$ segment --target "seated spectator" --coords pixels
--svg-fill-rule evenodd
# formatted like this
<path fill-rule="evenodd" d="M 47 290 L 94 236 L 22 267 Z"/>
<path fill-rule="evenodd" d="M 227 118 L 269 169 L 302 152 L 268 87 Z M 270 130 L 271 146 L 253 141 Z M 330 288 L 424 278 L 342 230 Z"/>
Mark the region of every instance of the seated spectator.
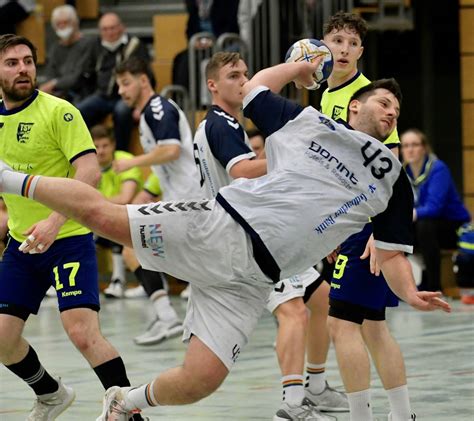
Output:
<path fill-rule="evenodd" d="M 112 167 L 113 161 L 117 159 L 130 159 L 134 156 L 126 151 L 115 150 L 115 142 L 106 127 L 98 125 L 91 128 L 91 135 L 97 150 L 97 157 L 102 173 L 98 189 L 109 201 L 119 204 L 126 204 L 131 203 L 136 194 L 141 190 L 143 183 L 143 175 L 139 168 L 134 167 L 119 174 L 114 171 Z M 112 249 L 112 272 L 110 285 L 104 291 L 105 296 L 109 298 L 120 298 L 123 296 L 125 281 L 125 267 L 122 255 L 123 246 L 106 239 L 98 237 L 95 244 Z"/>
<path fill-rule="evenodd" d="M 213 1 L 187 0 L 185 2 L 188 18 L 186 29 L 186 35 L 188 42 L 195 33 L 203 32 L 207 32 L 211 33 L 217 38 L 224 33 L 239 33 L 239 27 L 237 19 L 239 0 Z M 178 53 L 175 57 L 173 63 L 172 78 L 173 84 L 184 86 L 189 90 L 188 50 L 187 49 Z M 194 47 L 198 49 L 204 49 L 212 47 L 212 39 L 201 39 L 199 44 Z"/>
<path fill-rule="evenodd" d="M 135 36 L 131 37 L 126 33 L 126 29 L 116 13 L 106 13 L 99 20 L 100 39 L 93 45 L 86 69 L 86 75 L 89 83 L 93 83 L 96 88 L 94 93 L 80 102 L 77 106 L 81 112 L 88 128 L 100 123 L 108 114 L 113 113 L 114 135 L 118 149 L 127 151 L 133 126 L 132 109 L 125 104 L 120 98 L 115 80 L 115 67 L 129 57 L 135 56 L 149 62 L 149 56 L 146 46 Z"/>
<path fill-rule="evenodd" d="M 400 136 L 402 156 L 407 173 L 411 182 L 415 198 L 415 207 L 413 213 L 416 238 L 415 249 L 421 253 L 426 267 L 426 290 L 436 291 L 441 289 L 440 272 L 440 248 L 456 248 L 457 238 L 456 230 L 464 223 L 470 221 L 470 216 L 457 193 L 455 185 L 447 165 L 436 157 L 432 152 L 425 134 L 417 129 L 409 129 Z"/>
<path fill-rule="evenodd" d="M 82 76 L 85 70 L 85 64 L 89 56 L 92 45 L 91 40 L 82 36 L 79 27 L 79 19 L 75 9 L 69 5 L 63 5 L 55 8 L 52 13 L 51 18 L 51 24 L 58 38 L 58 39 L 51 47 L 48 53 L 45 74 L 46 80 L 40 85 L 39 89 L 43 91 L 68 100 L 74 103 L 78 103 L 87 93 L 87 84 L 83 83 Z"/>
<path fill-rule="evenodd" d="M 0 35 L 12 33 L 14 34 L 16 33 L 15 26 L 19 23 L 26 19 L 35 8 L 36 4 L 35 0 L 0 0 Z"/>

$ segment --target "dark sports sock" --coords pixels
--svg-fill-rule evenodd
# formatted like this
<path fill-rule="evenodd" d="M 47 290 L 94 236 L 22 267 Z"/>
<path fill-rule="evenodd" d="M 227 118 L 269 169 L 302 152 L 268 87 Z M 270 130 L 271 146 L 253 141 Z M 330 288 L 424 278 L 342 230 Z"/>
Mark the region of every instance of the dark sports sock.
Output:
<path fill-rule="evenodd" d="M 102 384 L 105 390 L 113 386 L 118 386 L 123 387 L 130 386 L 130 383 L 127 377 L 126 370 L 123 361 L 121 357 L 117 357 L 100 365 L 93 368 L 95 372 Z"/>
<path fill-rule="evenodd" d="M 146 270 L 141 267 L 139 267 L 134 273 L 137 278 L 143 286 L 149 298 L 156 290 L 165 289 L 165 282 L 163 273 L 154 271 Z"/>
<path fill-rule="evenodd" d="M 22 379 L 33 389 L 36 395 L 41 395 L 56 392 L 59 387 L 58 383 L 44 368 L 39 361 L 38 357 L 34 349 L 30 346 L 27 354 L 23 360 L 19 362 L 5 367 Z"/>

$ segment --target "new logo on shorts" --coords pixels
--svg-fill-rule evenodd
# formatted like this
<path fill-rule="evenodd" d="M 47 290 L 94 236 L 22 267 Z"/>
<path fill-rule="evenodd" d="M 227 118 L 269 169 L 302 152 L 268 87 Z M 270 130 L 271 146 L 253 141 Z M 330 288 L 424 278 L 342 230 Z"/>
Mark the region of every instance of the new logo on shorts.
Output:
<path fill-rule="evenodd" d="M 163 233 L 161 229 L 161 224 L 151 224 L 147 225 L 140 225 L 139 231 L 142 248 L 151 248 L 153 256 L 156 256 L 164 258 L 165 254 L 163 244 Z"/>
<path fill-rule="evenodd" d="M 35 123 L 27 123 L 21 122 L 18 124 L 17 133 L 17 141 L 20 143 L 27 143 L 30 139 L 30 135 L 32 127 Z"/>

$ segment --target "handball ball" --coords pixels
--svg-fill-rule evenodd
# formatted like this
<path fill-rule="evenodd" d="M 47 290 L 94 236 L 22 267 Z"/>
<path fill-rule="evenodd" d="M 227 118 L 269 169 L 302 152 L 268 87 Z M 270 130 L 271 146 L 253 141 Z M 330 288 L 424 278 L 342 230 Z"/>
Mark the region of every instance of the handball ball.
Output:
<path fill-rule="evenodd" d="M 333 66 L 333 58 L 330 50 L 322 41 L 315 39 L 308 38 L 306 39 L 302 39 L 294 43 L 288 50 L 285 57 L 285 62 L 291 62 L 306 61 L 311 62 L 316 58 L 323 54 L 324 58 L 313 75 L 313 77 L 315 84 L 307 89 L 317 89 L 321 83 L 327 80 L 327 79 L 331 73 Z"/>

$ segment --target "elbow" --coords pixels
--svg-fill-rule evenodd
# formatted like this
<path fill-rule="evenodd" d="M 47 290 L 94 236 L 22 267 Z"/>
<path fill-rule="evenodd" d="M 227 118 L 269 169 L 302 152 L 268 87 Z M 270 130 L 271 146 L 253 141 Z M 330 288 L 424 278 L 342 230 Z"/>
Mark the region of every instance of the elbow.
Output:
<path fill-rule="evenodd" d="M 180 149 L 178 148 L 175 149 L 169 152 L 168 157 L 168 161 L 174 161 L 178 159 L 179 159 L 180 155 Z"/>

